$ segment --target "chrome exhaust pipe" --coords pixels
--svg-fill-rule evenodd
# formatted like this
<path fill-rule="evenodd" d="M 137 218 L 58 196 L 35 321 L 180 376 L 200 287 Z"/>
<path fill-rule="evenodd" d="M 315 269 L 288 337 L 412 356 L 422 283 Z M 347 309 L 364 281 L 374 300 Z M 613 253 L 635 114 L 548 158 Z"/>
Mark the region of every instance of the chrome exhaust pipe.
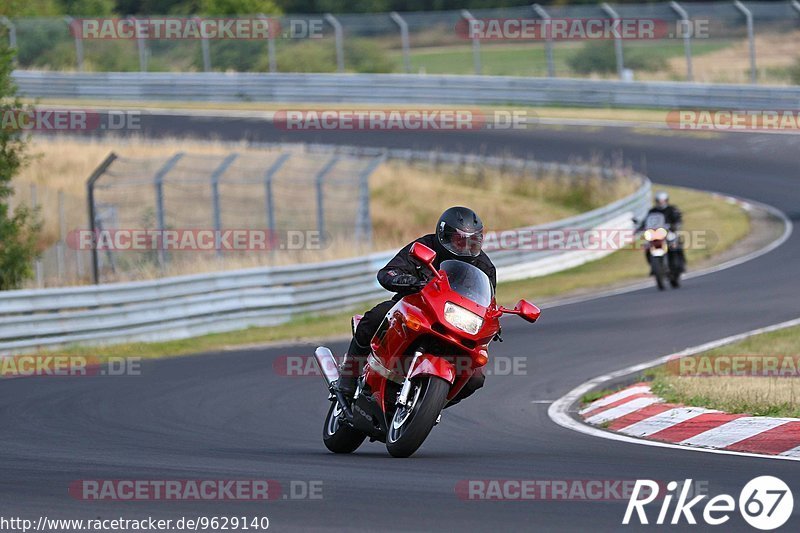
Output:
<path fill-rule="evenodd" d="M 344 412 L 345 416 L 348 420 L 353 420 L 353 415 L 351 409 L 341 392 L 336 388 L 335 383 L 340 378 L 338 363 L 330 350 L 327 347 L 321 346 L 315 350 L 314 356 L 318 366 L 328 386 L 328 388 Z"/>
<path fill-rule="evenodd" d="M 338 380 L 340 376 L 339 373 L 338 363 L 330 350 L 326 347 L 320 346 L 315 351 L 314 355 L 321 372 L 329 387 Z"/>

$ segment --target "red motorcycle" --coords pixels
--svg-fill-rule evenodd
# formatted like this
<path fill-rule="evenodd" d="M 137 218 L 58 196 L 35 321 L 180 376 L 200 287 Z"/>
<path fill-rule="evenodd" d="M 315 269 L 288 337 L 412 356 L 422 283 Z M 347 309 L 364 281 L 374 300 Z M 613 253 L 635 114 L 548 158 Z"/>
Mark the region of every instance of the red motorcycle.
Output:
<path fill-rule="evenodd" d="M 352 404 L 348 403 L 335 386 L 339 376 L 337 360 L 327 347 L 317 347 L 315 357 L 329 388 L 331 405 L 325 420 L 323 439 L 327 448 L 334 453 L 352 453 L 368 438 L 384 442 L 393 457 L 409 457 L 420 447 L 440 418 L 441 410 L 454 399 L 474 373 L 488 363 L 488 345 L 500 332 L 499 317 L 505 314 L 515 314 L 532 323 L 540 317 L 539 307 L 521 299 L 513 310 L 496 305 L 492 284 L 486 274 L 476 267 L 458 260 L 443 261 L 438 272 L 434 267 L 435 251 L 416 242 L 411 249 L 411 256 L 431 270 L 433 277 L 420 292 L 404 297 L 388 312 L 371 341 L 371 353 L 360 377 Z M 360 317 L 355 316 L 353 322 L 354 329 Z"/>

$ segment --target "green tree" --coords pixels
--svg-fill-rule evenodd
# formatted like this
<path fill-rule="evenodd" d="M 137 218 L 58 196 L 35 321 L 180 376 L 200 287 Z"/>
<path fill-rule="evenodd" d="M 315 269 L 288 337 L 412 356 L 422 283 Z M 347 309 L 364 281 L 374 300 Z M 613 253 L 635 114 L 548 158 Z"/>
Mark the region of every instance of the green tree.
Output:
<path fill-rule="evenodd" d="M 56 16 L 62 13 L 60 3 L 56 0 L 3 0 L 0 4 L 0 16 L 13 17 L 39 17 Z"/>
<path fill-rule="evenodd" d="M 114 0 L 59 0 L 62 6 L 63 12 L 69 15 L 78 17 L 81 16 L 89 17 L 110 16 L 114 11 L 116 6 Z"/>
<path fill-rule="evenodd" d="M 789 77 L 792 83 L 796 85 L 800 85 L 800 56 L 794 62 L 792 66 L 789 67 L 788 71 Z"/>
<path fill-rule="evenodd" d="M 12 210 L 9 203 L 14 191 L 11 185 L 11 180 L 24 164 L 27 139 L 18 128 L 0 127 L 0 290 L 18 288 L 24 280 L 32 276 L 32 264 L 37 255 L 37 245 L 40 226 L 37 213 L 23 204 Z M 7 45 L 0 44 L 0 117 L 9 117 L 20 111 L 22 106 L 16 94 L 16 88 L 11 77 L 12 69 L 12 53 Z"/>
<path fill-rule="evenodd" d="M 280 13 L 280 10 L 273 0 L 184 0 L 170 7 L 170 12 L 178 14 L 194 14 L 212 16 L 251 15 L 261 13 L 271 15 Z"/>

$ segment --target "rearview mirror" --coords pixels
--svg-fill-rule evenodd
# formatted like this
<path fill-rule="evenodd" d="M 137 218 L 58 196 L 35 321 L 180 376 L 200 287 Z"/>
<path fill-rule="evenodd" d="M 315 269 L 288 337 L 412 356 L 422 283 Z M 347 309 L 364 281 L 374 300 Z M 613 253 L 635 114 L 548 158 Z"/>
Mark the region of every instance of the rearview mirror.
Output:
<path fill-rule="evenodd" d="M 421 243 L 415 242 L 412 246 L 410 250 L 410 255 L 420 262 L 425 265 L 430 265 L 436 257 L 435 251 Z"/>
<path fill-rule="evenodd" d="M 530 303 L 523 299 L 522 299 L 515 305 L 515 310 L 522 318 L 531 323 L 536 322 L 540 316 L 541 310 L 535 305 Z"/>

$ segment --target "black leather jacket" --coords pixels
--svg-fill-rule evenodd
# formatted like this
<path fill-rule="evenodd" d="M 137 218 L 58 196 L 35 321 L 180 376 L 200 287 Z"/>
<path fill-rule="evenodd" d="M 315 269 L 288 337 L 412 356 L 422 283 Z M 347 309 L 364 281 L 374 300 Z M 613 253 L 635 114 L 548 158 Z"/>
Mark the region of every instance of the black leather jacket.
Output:
<path fill-rule="evenodd" d="M 678 208 L 672 205 L 668 205 L 663 208 L 656 206 L 652 207 L 648 213 L 648 215 L 652 213 L 661 213 L 664 215 L 666 223 L 671 227 L 667 228 L 673 231 L 677 231 L 681 228 L 682 220 L 682 213 Z M 642 221 L 637 231 L 643 231 L 647 216 Z"/>
<path fill-rule="evenodd" d="M 423 281 L 429 280 L 432 275 L 425 265 L 420 265 L 410 256 L 410 250 L 414 242 L 419 242 L 434 250 L 437 254 L 433 266 L 438 269 L 442 261 L 450 259 L 456 259 L 468 262 L 483 271 L 489 278 L 493 287 L 496 287 L 496 271 L 495 267 L 487 255 L 483 251 L 476 258 L 468 258 L 455 256 L 446 250 L 439 244 L 438 239 L 434 234 L 428 234 L 410 243 L 401 249 L 377 274 L 378 282 L 387 290 L 397 293 L 393 299 L 398 300 L 405 295 L 417 292 L 417 288 L 410 288 L 406 286 L 401 287 L 394 285 L 394 279 L 403 274 L 410 274 Z"/>

